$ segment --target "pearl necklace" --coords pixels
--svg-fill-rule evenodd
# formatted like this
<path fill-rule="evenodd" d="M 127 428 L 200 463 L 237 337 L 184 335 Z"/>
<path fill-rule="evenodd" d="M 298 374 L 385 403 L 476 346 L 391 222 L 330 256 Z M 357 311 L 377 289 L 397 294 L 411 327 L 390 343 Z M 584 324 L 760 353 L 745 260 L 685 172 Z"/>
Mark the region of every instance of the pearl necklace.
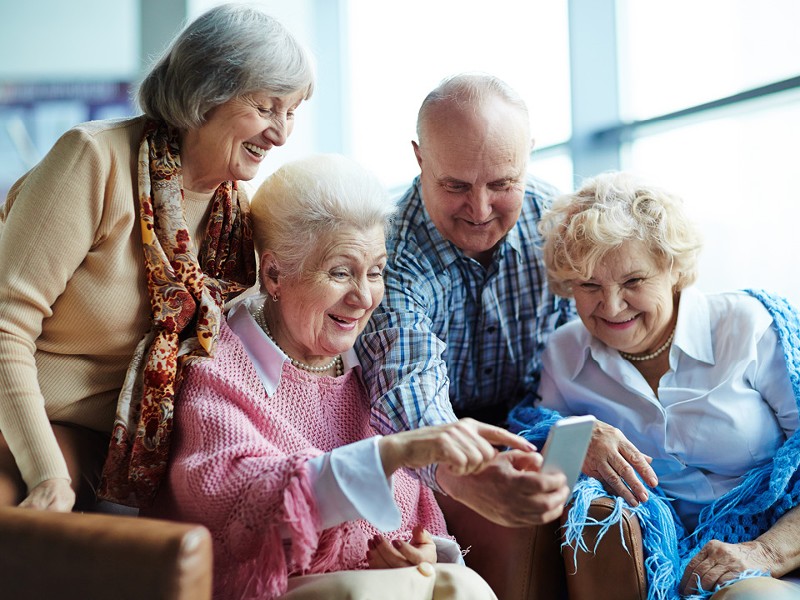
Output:
<path fill-rule="evenodd" d="M 269 338 L 289 359 L 292 364 L 297 367 L 308 372 L 315 373 L 323 373 L 335 367 L 335 373 L 337 377 L 343 375 L 343 363 L 340 355 L 338 355 L 328 364 L 316 367 L 307 364 L 293 358 L 286 353 L 277 342 L 272 335 L 265 318 L 263 306 L 255 312 L 253 316 L 257 323 L 264 331 Z"/>
<path fill-rule="evenodd" d="M 669 348 L 673 340 L 675 332 L 674 327 L 665 343 L 659 348 L 653 352 L 645 355 L 635 355 L 620 351 L 619 354 L 624 358 L 630 361 L 646 361 L 657 357 Z"/>

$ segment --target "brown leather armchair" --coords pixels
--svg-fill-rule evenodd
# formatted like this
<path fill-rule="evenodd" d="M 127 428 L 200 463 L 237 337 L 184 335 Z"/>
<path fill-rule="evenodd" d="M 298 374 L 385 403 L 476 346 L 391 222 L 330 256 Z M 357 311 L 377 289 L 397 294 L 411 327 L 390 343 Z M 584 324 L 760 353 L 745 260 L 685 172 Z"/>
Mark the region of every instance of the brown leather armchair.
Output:
<path fill-rule="evenodd" d="M 211 536 L 206 527 L 138 517 L 88 513 L 56 513 L 17 508 L 0 508 L 0 597 L 18 600 L 53 598 L 64 600 L 148 599 L 157 600 L 207 600 L 211 598 L 212 564 Z"/>
<path fill-rule="evenodd" d="M 211 536 L 203 526 L 137 517 L 88 513 L 50 513 L 17 508 L 0 508 L 0 598 L 27 600 L 56 597 L 63 600 L 147 599 L 160 600 L 208 600 L 211 596 L 212 559 Z M 622 528 L 612 527 L 597 547 L 603 561 L 588 553 L 579 553 L 577 573 L 573 571 L 573 550 L 566 548 L 562 557 L 558 522 L 535 527 L 509 528 L 493 524 L 452 498 L 438 496 L 450 530 L 466 550 L 465 562 L 486 579 L 501 600 L 642 600 L 647 596 L 640 531 L 636 518 L 625 514 Z M 611 501 L 599 500 L 590 508 L 590 516 L 601 519 L 611 512 Z M 587 547 L 594 548 L 594 531 L 587 527 Z"/>
<path fill-rule="evenodd" d="M 645 571 L 641 529 L 637 518 L 627 511 L 623 511 L 620 527 L 611 527 L 602 539 L 593 553 L 577 552 L 577 569 L 575 569 L 575 551 L 567 545 L 563 550 L 569 600 L 645 600 L 647 596 L 647 583 Z M 589 510 L 588 517 L 600 521 L 609 516 L 613 510 L 614 505 L 612 500 L 605 498 L 594 500 Z M 591 551 L 595 549 L 597 528 L 585 527 L 584 538 L 587 548 Z"/>
<path fill-rule="evenodd" d="M 463 549 L 468 551 L 464 557 L 466 564 L 481 575 L 490 585 L 500 600 L 558 600 L 566 598 L 563 562 L 559 551 L 558 524 L 554 523 L 534 527 L 512 528 L 503 527 L 487 520 L 464 505 L 447 496 L 437 495 L 437 499 L 445 516 L 449 532 L 455 537 Z"/>
<path fill-rule="evenodd" d="M 508 528 L 492 523 L 453 499 L 441 495 L 436 496 L 445 515 L 450 533 L 454 535 L 464 549 L 470 548 L 464 560 L 488 582 L 500 600 L 645 600 L 647 590 L 640 528 L 636 517 L 626 513 L 623 518 L 621 527 L 612 527 L 600 541 L 596 555 L 579 552 L 575 571 L 573 549 L 566 547 L 562 555 L 559 531 L 561 525 L 557 522 L 534 527 Z M 602 499 L 594 502 L 589 512 L 589 517 L 601 519 L 609 515 L 612 509 L 611 501 Z M 585 534 L 588 549 L 594 549 L 596 533 L 588 526 Z"/>

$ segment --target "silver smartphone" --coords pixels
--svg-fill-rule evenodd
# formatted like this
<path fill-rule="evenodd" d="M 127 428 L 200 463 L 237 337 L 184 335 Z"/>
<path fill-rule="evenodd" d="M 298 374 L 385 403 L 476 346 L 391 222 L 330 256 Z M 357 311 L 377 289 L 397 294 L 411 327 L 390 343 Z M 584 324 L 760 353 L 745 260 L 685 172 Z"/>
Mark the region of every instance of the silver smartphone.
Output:
<path fill-rule="evenodd" d="M 566 475 L 568 488 L 572 491 L 580 473 L 591 438 L 593 427 L 596 420 L 592 415 L 567 417 L 555 423 L 550 430 L 542 451 L 543 461 L 542 472 L 562 472 Z"/>

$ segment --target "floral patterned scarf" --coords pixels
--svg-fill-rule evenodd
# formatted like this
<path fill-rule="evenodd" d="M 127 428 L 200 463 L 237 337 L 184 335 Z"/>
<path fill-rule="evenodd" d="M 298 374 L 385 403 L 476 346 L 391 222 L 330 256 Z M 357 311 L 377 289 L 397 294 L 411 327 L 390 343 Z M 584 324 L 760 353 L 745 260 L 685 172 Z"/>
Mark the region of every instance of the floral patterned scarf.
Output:
<path fill-rule="evenodd" d="M 219 186 L 214 194 L 205 237 L 198 257 L 194 256 L 183 212 L 183 185 L 177 131 L 162 123 L 151 121 L 145 127 L 138 158 L 138 176 L 141 226 L 147 283 L 152 313 L 151 329 L 138 345 L 128 370 L 119 398 L 115 422 L 98 496 L 116 503 L 141 507 L 150 506 L 166 471 L 176 390 L 182 364 L 192 357 L 213 357 L 225 301 L 256 283 L 256 268 L 248 204 L 239 199 L 236 182 L 226 181 Z"/>

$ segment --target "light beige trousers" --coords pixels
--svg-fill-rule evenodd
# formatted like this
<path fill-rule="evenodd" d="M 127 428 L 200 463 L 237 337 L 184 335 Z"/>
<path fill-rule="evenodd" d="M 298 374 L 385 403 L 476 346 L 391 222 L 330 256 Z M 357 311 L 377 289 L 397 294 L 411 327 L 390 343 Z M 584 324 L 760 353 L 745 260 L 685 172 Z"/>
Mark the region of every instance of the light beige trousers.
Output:
<path fill-rule="evenodd" d="M 769 577 L 756 577 L 743 580 L 720 590 L 713 595 L 711 600 L 800 600 L 800 586 L 792 583 Z"/>
<path fill-rule="evenodd" d="M 433 565 L 425 562 L 417 567 L 373 570 L 344 571 L 295 577 L 290 578 L 287 592 L 279 600 L 318 600 L 322 598 L 329 600 L 498 600 L 490 587 L 477 573 L 465 566 L 444 563 Z"/>

